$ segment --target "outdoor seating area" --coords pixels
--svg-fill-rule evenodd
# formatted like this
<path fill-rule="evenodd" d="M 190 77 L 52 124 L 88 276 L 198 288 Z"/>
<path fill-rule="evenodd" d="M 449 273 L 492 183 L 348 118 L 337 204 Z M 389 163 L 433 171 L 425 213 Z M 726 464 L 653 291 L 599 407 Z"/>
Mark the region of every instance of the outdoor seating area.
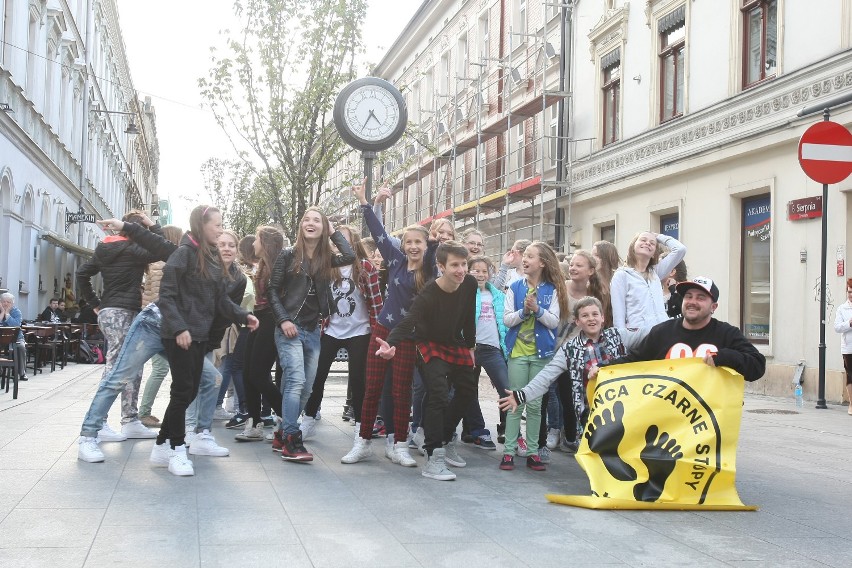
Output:
<path fill-rule="evenodd" d="M 23 323 L 17 327 L 0 327 L 0 397 L 11 390 L 13 399 L 17 399 L 20 382 L 35 378 L 40 374 L 64 369 L 68 363 L 82 361 L 79 348 L 83 342 L 99 345 L 103 349 L 103 336 L 96 324 L 53 323 L 47 322 L 31 321 Z M 20 354 L 26 356 L 25 373 L 20 373 L 14 359 Z M 19 334 L 23 334 L 25 350 L 20 350 L 15 348 Z"/>

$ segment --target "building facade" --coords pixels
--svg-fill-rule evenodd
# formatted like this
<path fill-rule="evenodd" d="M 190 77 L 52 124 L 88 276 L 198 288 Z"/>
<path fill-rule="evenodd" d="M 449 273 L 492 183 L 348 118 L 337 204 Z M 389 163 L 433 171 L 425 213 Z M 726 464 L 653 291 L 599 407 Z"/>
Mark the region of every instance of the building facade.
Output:
<path fill-rule="evenodd" d="M 156 195 L 159 155 L 156 133 L 156 115 L 150 99 L 139 100 L 133 87 L 114 0 L 1 0 L 0 11 L 0 208 L 0 285 L 14 294 L 25 318 L 34 318 L 53 296 L 76 302 L 73 272 L 87 258 L 104 235 L 95 223 L 67 223 L 67 213 L 93 214 L 97 218 L 119 217 L 132 208 L 149 208 L 159 200 Z"/>
<path fill-rule="evenodd" d="M 831 188 L 828 204 L 816 204 L 822 186 L 806 178 L 797 161 L 797 143 L 803 132 L 822 116 L 796 117 L 801 108 L 852 92 L 852 0 L 826 0 L 818 6 L 792 0 L 580 0 L 559 3 L 548 0 L 427 0 L 373 72 L 395 83 L 406 94 L 410 130 L 397 147 L 381 155 L 375 176 L 392 186 L 394 194 L 386 209 L 385 222 L 392 229 L 451 216 L 458 230 L 475 225 L 488 234 L 488 253 L 497 258 L 518 238 L 542 239 L 562 250 L 590 249 L 596 240 L 614 241 L 624 257 L 632 235 L 641 230 L 669 233 L 686 243 L 689 275 L 710 275 L 723 291 L 716 316 L 739 326 L 768 358 L 767 378 L 748 387 L 770 394 L 788 394 L 797 364 L 805 363 L 805 395 L 816 399 L 821 235 L 819 216 L 796 214 L 797 202 L 828 216 L 827 399 L 841 401 L 844 379 L 838 336 L 832 330 L 836 306 L 845 301 L 846 255 L 852 245 L 852 178 Z M 358 175 L 357 155 L 335 169 L 332 185 L 345 185 Z M 832 109 L 832 120 L 850 127 L 852 105 Z"/>

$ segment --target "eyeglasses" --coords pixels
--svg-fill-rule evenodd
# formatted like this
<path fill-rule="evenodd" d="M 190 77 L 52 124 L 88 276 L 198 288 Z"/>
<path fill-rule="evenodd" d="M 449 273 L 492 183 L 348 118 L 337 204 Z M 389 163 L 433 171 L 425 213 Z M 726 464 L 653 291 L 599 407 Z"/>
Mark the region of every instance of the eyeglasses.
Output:
<path fill-rule="evenodd" d="M 480 242 L 466 241 L 468 242 L 464 243 L 475 247 L 482 248 L 484 245 L 484 243 Z"/>

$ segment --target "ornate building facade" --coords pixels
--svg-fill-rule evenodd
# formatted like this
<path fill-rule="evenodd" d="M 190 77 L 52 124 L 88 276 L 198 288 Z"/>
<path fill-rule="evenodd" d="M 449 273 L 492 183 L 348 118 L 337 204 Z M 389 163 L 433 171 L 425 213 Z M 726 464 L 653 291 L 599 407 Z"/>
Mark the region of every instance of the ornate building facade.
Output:
<path fill-rule="evenodd" d="M 405 94 L 409 111 L 409 132 L 395 149 L 381 154 L 375 176 L 391 185 L 395 194 L 386 206 L 385 223 L 394 230 L 443 217 L 452 217 L 458 230 L 475 225 L 486 233 L 488 253 L 497 258 L 518 238 L 544 239 L 566 253 L 608 239 L 624 254 L 634 233 L 644 230 L 672 234 L 688 245 L 688 274 L 714 277 L 723 293 L 716 316 L 739 326 L 769 359 L 766 379 L 748 387 L 772 394 L 788 394 L 797 364 L 805 362 L 805 395 L 815 398 L 819 319 L 820 219 L 787 214 L 796 204 L 821 195 L 821 186 L 806 177 L 797 163 L 797 140 L 820 116 L 796 117 L 801 108 L 852 92 L 852 0 L 824 0 L 817 18 L 810 3 L 786 0 L 426 0 L 373 72 L 395 83 Z M 832 187 L 825 213 L 829 226 L 828 399 L 841 400 L 844 380 L 838 337 L 831 329 L 835 306 L 845 301 L 846 256 L 852 245 L 852 178 Z M 331 185 L 344 186 L 358 176 L 358 162 L 350 160 L 337 168 Z M 852 121 L 852 105 L 834 108 L 831 119 L 848 127 Z"/>
<path fill-rule="evenodd" d="M 149 209 L 156 201 L 159 154 L 156 132 L 156 115 L 150 99 L 139 100 L 133 86 L 114 0 L 1 0 L 0 9 L 0 208 L 0 286 L 15 294 L 25 318 L 33 318 L 53 296 L 74 301 L 74 286 L 66 286 L 67 277 L 89 256 L 104 233 L 93 223 L 68 223 L 67 213 L 91 213 L 97 218 L 119 217 L 132 207 Z"/>

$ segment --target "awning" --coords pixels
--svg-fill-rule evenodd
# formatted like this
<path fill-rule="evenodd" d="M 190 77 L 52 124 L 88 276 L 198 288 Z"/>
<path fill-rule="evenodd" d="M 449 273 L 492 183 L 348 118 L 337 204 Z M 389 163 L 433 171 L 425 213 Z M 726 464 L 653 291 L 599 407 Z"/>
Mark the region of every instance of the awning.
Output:
<path fill-rule="evenodd" d="M 94 250 L 82 246 L 65 239 L 60 238 L 54 235 L 47 233 L 41 235 L 44 240 L 71 253 L 86 258 L 93 258 Z"/>

